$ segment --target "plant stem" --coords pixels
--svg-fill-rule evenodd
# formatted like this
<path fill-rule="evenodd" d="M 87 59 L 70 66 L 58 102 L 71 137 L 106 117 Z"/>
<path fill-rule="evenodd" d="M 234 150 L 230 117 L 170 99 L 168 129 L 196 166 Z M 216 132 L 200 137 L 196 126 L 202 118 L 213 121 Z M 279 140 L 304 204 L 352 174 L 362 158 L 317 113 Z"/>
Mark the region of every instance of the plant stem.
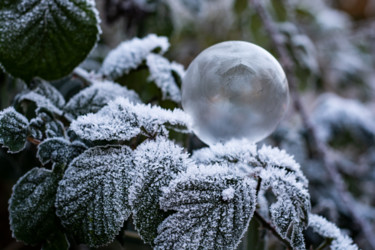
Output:
<path fill-rule="evenodd" d="M 302 122 L 309 136 L 308 142 L 310 147 L 317 156 L 322 160 L 330 178 L 333 182 L 340 198 L 343 202 L 344 206 L 354 219 L 361 227 L 363 233 L 366 239 L 373 249 L 375 249 L 375 238 L 372 231 L 371 226 L 367 221 L 363 219 L 359 212 L 352 205 L 354 199 L 348 191 L 346 184 L 339 173 L 335 164 L 334 160 L 330 158 L 328 154 L 329 152 L 328 146 L 318 138 L 316 131 L 302 103 L 298 90 L 297 80 L 294 73 L 294 64 L 289 55 L 285 46 L 282 41 L 280 32 L 276 28 L 273 22 L 272 18 L 264 8 L 260 0 L 250 0 L 255 10 L 260 17 L 264 25 L 264 27 L 270 36 L 271 40 L 279 55 L 281 64 L 285 71 L 289 84 L 291 96 L 294 108 L 299 114 L 301 116 Z"/>

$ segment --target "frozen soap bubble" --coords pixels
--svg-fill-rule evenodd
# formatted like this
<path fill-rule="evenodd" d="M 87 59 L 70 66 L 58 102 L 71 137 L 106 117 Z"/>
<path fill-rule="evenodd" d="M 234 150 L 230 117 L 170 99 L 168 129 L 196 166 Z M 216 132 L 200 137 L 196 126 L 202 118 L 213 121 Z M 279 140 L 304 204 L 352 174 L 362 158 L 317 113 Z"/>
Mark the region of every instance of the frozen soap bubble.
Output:
<path fill-rule="evenodd" d="M 209 145 L 220 142 L 225 142 L 231 139 L 246 139 L 253 142 L 258 142 L 273 132 L 286 111 L 289 99 L 287 79 L 281 66 L 273 56 L 262 48 L 251 43 L 240 41 L 228 41 L 217 44 L 206 49 L 197 56 L 189 66 L 182 84 L 182 105 L 184 109 L 192 118 L 193 130 L 200 139 Z"/>

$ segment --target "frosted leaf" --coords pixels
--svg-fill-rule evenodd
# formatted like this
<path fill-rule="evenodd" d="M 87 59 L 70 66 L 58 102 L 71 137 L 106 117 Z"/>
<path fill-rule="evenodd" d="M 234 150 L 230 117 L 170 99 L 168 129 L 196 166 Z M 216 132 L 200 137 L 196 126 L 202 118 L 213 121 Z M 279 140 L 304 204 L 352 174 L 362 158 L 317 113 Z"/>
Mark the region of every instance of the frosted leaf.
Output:
<path fill-rule="evenodd" d="M 28 244 L 35 244 L 42 241 L 55 231 L 55 213 L 54 204 L 59 177 L 49 170 L 38 168 L 34 168 L 21 177 L 13 188 L 13 192 L 9 202 L 10 225 L 14 238 Z"/>
<path fill-rule="evenodd" d="M 37 93 L 38 92 L 30 91 L 27 93 L 21 94 L 16 97 L 18 103 L 21 103 L 27 101 L 35 103 L 37 107 L 36 113 L 37 112 L 41 110 L 39 109 L 45 109 L 51 112 L 60 116 L 63 114 L 63 111 L 54 105 L 54 103 L 47 97 Z"/>
<path fill-rule="evenodd" d="M 33 0 L 21 0 L 17 1 L 8 1 L 0 4 L 0 62 L 9 73 L 16 77 L 22 78 L 27 82 L 36 76 L 50 80 L 60 78 L 70 73 L 87 55 L 96 43 L 99 37 L 99 17 L 93 0 L 47 0 L 43 1 Z"/>
<path fill-rule="evenodd" d="M 166 37 L 159 37 L 154 34 L 150 34 L 142 39 L 137 38 L 127 41 L 123 42 L 116 48 L 109 53 L 105 59 L 100 70 L 101 73 L 110 78 L 114 79 L 118 78 L 141 65 L 149 54 L 157 49 L 160 49 L 160 53 L 166 52 L 169 47 L 168 41 Z"/>
<path fill-rule="evenodd" d="M 158 229 L 159 234 L 155 240 L 156 249 L 234 249 L 238 244 L 244 233 L 247 229 L 249 222 L 253 215 L 256 204 L 256 182 L 240 176 L 226 168 L 218 165 L 208 166 L 202 166 L 198 167 L 194 166 L 188 168 L 187 172 L 180 175 L 170 183 L 168 187 L 163 190 L 164 192 L 160 202 L 162 208 L 168 211 L 175 212 L 169 216 L 163 222 Z M 223 192 L 227 194 L 229 189 L 230 196 L 223 195 Z"/>
<path fill-rule="evenodd" d="M 9 107 L 0 112 L 0 142 L 3 146 L 8 148 L 10 153 L 16 153 L 24 149 L 26 144 L 26 138 L 28 134 L 27 128 L 29 123 L 26 117 L 19 113 L 12 107 Z"/>
<path fill-rule="evenodd" d="M 128 202 L 128 188 L 131 182 L 133 166 L 131 149 L 126 146 L 107 146 L 90 148 L 71 162 L 62 179 L 59 183 L 56 201 L 56 213 L 59 217 L 63 225 L 69 232 L 73 233 L 78 241 L 93 247 L 105 245 L 111 242 L 119 232 L 124 222 L 129 216 L 131 212 Z"/>
<path fill-rule="evenodd" d="M 121 96 L 128 99 L 134 103 L 141 103 L 140 99 L 137 93 L 131 90 L 129 90 L 125 87 L 115 83 L 108 81 L 94 81 L 90 87 L 86 88 L 71 98 L 65 107 L 66 116 L 71 119 L 74 119 L 81 115 L 91 113 L 95 113 L 111 101 Z"/>
<path fill-rule="evenodd" d="M 308 222 L 308 215 L 311 209 L 310 198 L 307 188 L 304 184 L 298 181 L 298 179 L 294 173 L 288 173 L 287 170 L 270 165 L 261 171 L 260 176 L 262 181 L 261 189 L 264 190 L 271 188 L 277 200 L 270 206 L 271 221 L 280 235 L 285 239 L 289 240 L 294 249 L 305 249 L 304 238 L 302 232 L 307 226 Z"/>
<path fill-rule="evenodd" d="M 163 99 L 169 99 L 177 103 L 181 102 L 181 93 L 179 88 L 174 77 L 173 72 L 178 75 L 179 78 L 182 79 L 184 73 L 182 65 L 175 64 L 177 63 L 172 64 L 165 58 L 159 55 L 151 53 L 147 56 L 146 63 L 148 67 L 151 74 L 149 78 L 150 81 L 154 81 L 156 85 L 160 88 L 163 95 Z"/>
<path fill-rule="evenodd" d="M 154 141 L 149 140 L 138 146 L 134 153 L 135 175 L 133 184 L 129 192 L 129 197 L 132 208 L 134 224 L 143 240 L 147 243 L 152 243 L 157 234 L 157 226 L 166 218 L 168 214 L 160 209 L 159 200 L 162 194 L 161 187 L 167 186 L 172 179 L 179 173 L 186 170 L 187 166 L 192 164 L 186 153 L 183 153 L 183 149 L 172 142 L 163 138 L 159 137 Z"/>
<path fill-rule="evenodd" d="M 95 114 L 90 114 L 80 117 L 71 123 L 70 129 L 74 131 L 81 138 L 94 141 L 97 140 L 104 140 L 108 141 L 115 140 L 128 140 L 140 134 L 153 135 L 163 130 L 164 125 L 168 125 L 180 127 L 187 127 L 189 122 L 188 118 L 182 110 L 178 109 L 171 111 L 155 106 L 140 104 L 133 104 L 127 99 L 120 97 L 103 108 Z"/>
<path fill-rule="evenodd" d="M 192 130 L 201 140 L 210 145 L 220 142 L 223 143 L 232 139 L 241 139 L 245 138 L 253 142 L 261 141 L 274 130 L 286 111 L 289 100 L 288 86 L 285 74 L 277 60 L 269 53 L 259 46 L 244 41 L 228 41 L 211 46 L 199 54 L 189 66 L 182 83 L 182 105 L 184 109 L 192 118 Z"/>
<path fill-rule="evenodd" d="M 78 141 L 75 141 L 72 143 L 67 140 L 63 138 L 50 138 L 45 140 L 40 144 L 38 146 L 37 156 L 41 163 L 45 164 L 51 161 L 58 163 L 68 163 L 88 148 L 84 144 Z"/>
<path fill-rule="evenodd" d="M 35 89 L 31 90 L 36 93 L 45 97 L 50 100 L 53 105 L 60 109 L 64 107 L 65 103 L 65 99 L 64 98 L 58 90 L 49 83 L 40 79 L 36 79 L 35 81 L 37 82 L 37 86 Z"/>
<path fill-rule="evenodd" d="M 353 138 L 360 138 L 364 141 L 369 141 L 373 143 L 375 136 L 375 115 L 367 108 L 357 100 L 345 99 L 331 93 L 322 95 L 318 100 L 312 115 L 312 119 L 316 127 L 318 136 L 325 141 L 331 140 L 338 132 L 346 131 L 353 135 Z"/>
<path fill-rule="evenodd" d="M 318 215 L 313 214 L 309 214 L 309 227 L 310 227 L 317 233 L 326 238 L 331 239 L 332 239 L 332 242 L 330 246 L 330 249 L 335 250 L 358 250 L 358 248 L 353 242 L 351 238 L 341 232 L 339 228 L 338 228 L 332 223 L 328 221 L 324 218 Z"/>

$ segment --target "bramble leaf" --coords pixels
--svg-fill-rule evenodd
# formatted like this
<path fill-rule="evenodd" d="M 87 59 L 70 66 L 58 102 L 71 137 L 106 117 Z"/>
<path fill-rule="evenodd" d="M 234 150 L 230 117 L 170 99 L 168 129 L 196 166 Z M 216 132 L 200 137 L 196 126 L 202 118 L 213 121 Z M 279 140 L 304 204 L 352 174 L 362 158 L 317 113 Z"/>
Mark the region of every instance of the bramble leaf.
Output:
<path fill-rule="evenodd" d="M 125 220 L 129 217 L 131 210 L 128 201 L 128 189 L 131 183 L 133 166 L 131 149 L 126 146 L 101 146 L 88 149 L 72 161 L 59 184 L 57 193 L 56 204 L 56 213 L 60 218 L 63 225 L 67 230 L 75 235 L 77 240 L 92 247 L 96 247 L 108 244 L 113 241 L 115 237 L 119 232 Z"/>
<path fill-rule="evenodd" d="M 247 228 L 256 206 L 256 182 L 250 179 L 237 174 L 228 168 L 217 165 L 207 166 L 203 166 L 197 167 L 195 166 L 188 168 L 187 172 L 180 175 L 170 183 L 170 185 L 163 190 L 164 193 L 160 201 L 161 207 L 167 211 L 177 211 L 171 215 L 159 226 L 158 231 L 159 234 L 155 240 L 156 249 L 232 249 L 237 246 Z"/>
<path fill-rule="evenodd" d="M 38 168 L 34 168 L 21 177 L 13 188 L 13 192 L 9 202 L 10 224 L 13 235 L 17 240 L 22 241 L 28 244 L 35 244 L 42 241 L 55 231 L 55 212 L 54 205 L 59 176 L 49 170 Z"/>
<path fill-rule="evenodd" d="M 10 107 L 0 112 L 0 144 L 3 144 L 3 146 L 8 148 L 10 153 L 16 153 L 24 149 L 26 144 L 26 139 L 28 132 L 27 128 L 29 123 L 26 117 L 16 111 L 13 107 Z"/>
<path fill-rule="evenodd" d="M 161 188 L 169 184 L 172 179 L 176 177 L 178 173 L 185 171 L 188 165 L 192 164 L 186 153 L 183 153 L 183 149 L 166 139 L 159 137 L 154 141 L 147 141 L 137 147 L 134 153 L 135 173 L 134 182 L 129 192 L 129 197 L 132 208 L 134 224 L 143 240 L 147 243 L 151 243 L 157 235 L 157 228 L 162 221 L 166 218 L 168 214 L 160 209 L 159 203 L 159 199 L 162 193 Z"/>
<path fill-rule="evenodd" d="M 95 1 L 91 0 L 72 0 L 68 1 L 58 0 L 18 0 L 16 1 L 6 1 L 0 5 L 0 62 L 7 72 L 28 82 L 34 77 L 38 76 L 48 80 L 58 79 L 68 74 L 81 62 L 82 62 L 97 42 L 100 29 L 98 25 L 99 19 L 95 5 Z"/>

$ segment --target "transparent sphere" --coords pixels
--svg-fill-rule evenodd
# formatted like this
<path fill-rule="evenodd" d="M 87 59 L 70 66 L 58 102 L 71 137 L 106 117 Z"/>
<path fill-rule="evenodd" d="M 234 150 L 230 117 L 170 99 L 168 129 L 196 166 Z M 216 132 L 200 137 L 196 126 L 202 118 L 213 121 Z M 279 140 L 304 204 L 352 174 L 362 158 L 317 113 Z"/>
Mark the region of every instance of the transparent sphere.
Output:
<path fill-rule="evenodd" d="M 287 79 L 281 66 L 273 56 L 262 48 L 251 43 L 240 41 L 227 41 L 212 46 L 206 49 L 197 56 L 189 66 L 182 83 L 182 107 L 192 118 L 193 130 L 200 139 L 209 145 L 219 142 L 223 142 L 233 139 L 247 139 L 253 142 L 261 141 L 274 130 L 286 111 L 289 99 Z"/>

